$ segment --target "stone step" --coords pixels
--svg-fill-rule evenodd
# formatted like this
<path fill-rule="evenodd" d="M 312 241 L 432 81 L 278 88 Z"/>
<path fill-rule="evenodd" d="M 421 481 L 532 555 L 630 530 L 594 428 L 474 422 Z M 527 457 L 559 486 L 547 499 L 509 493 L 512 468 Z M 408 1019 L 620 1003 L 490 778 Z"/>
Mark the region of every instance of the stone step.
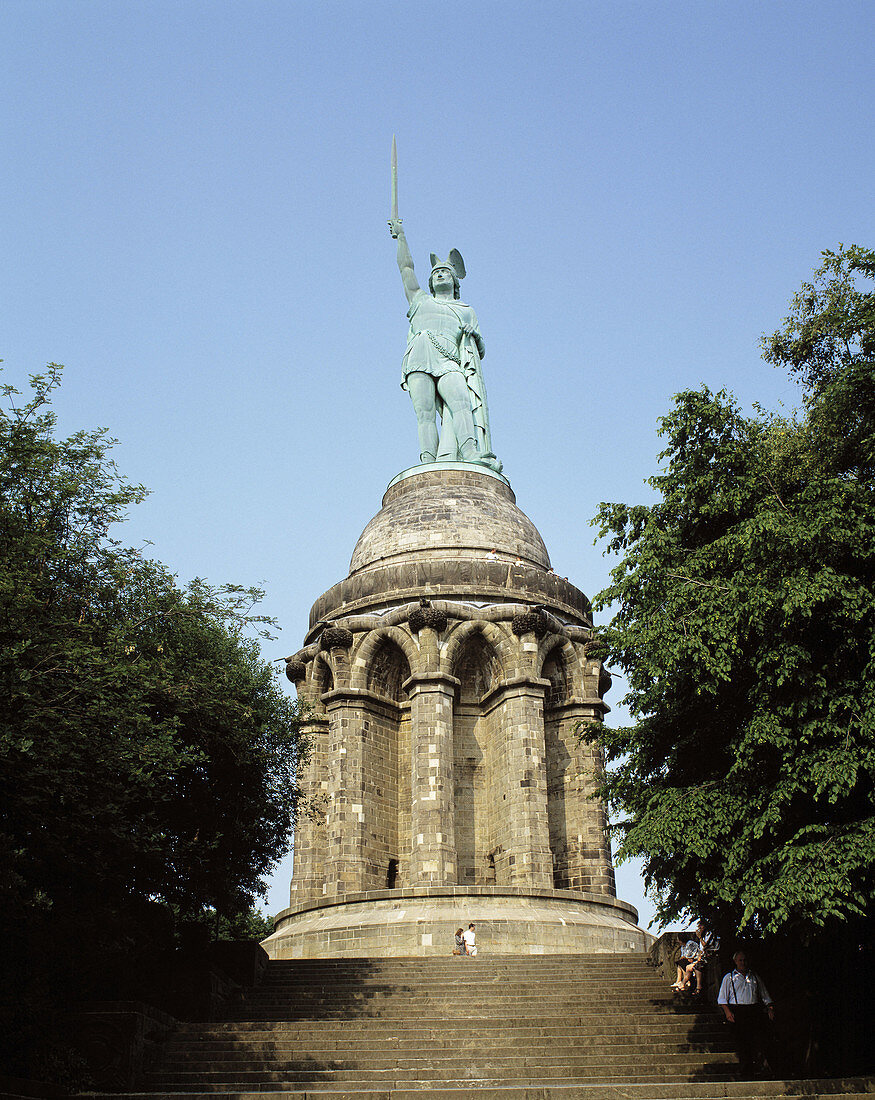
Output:
<path fill-rule="evenodd" d="M 524 1005 L 533 1003 L 533 995 L 494 993 L 491 997 L 481 990 L 476 996 L 461 995 L 449 997 L 428 993 L 375 993 L 370 996 L 342 997 L 323 996 L 315 997 L 297 997 L 294 992 L 285 997 L 258 997 L 244 1003 L 250 1012 L 268 1012 L 273 1010 L 294 1008 L 297 1014 L 309 1011 L 316 1013 L 328 1009 L 349 1010 L 395 1004 L 403 1001 L 413 1011 L 421 1011 L 429 1007 L 453 1009 L 463 1005 L 470 1005 L 472 1012 L 487 1004 L 492 1008 L 499 1008 L 503 1005 Z M 674 1004 L 661 997 L 646 996 L 642 994 L 580 993 L 567 993 L 563 996 L 555 997 L 548 993 L 537 1001 L 546 1009 L 560 1010 L 573 1005 L 601 1010 L 634 1008 L 636 1004 L 647 1004 L 657 1008 L 674 1008 Z"/>
<path fill-rule="evenodd" d="M 305 1058 L 298 1052 L 258 1057 L 253 1056 L 217 1058 L 209 1057 L 170 1060 L 162 1067 L 161 1078 L 202 1073 L 241 1079 L 240 1074 L 267 1072 L 310 1071 L 317 1065 L 320 1072 L 397 1069 L 420 1073 L 439 1069 L 494 1068 L 503 1072 L 536 1066 L 574 1068 L 589 1071 L 594 1067 L 630 1065 L 640 1068 L 671 1060 L 671 1065 L 701 1065 L 727 1061 L 731 1050 L 709 1047 L 682 1051 L 651 1049 L 642 1051 L 626 1050 L 621 1059 L 617 1051 L 596 1050 L 586 1054 L 572 1050 L 541 1052 L 536 1056 L 520 1048 L 516 1051 L 481 1052 L 476 1059 L 460 1059 L 459 1052 L 429 1052 L 425 1047 L 417 1051 L 404 1051 L 357 1053 L 353 1058 L 341 1051 L 309 1051 Z"/>
<path fill-rule="evenodd" d="M 386 1097 L 395 1100 L 400 1096 L 422 1098 L 426 1096 L 483 1095 L 501 1097 L 509 1090 L 520 1090 L 527 1100 L 533 1095 L 551 1096 L 556 1089 L 580 1088 L 596 1084 L 605 1089 L 604 1095 L 624 1100 L 626 1084 L 637 1085 L 672 1084 L 680 1091 L 691 1081 L 688 1077 L 664 1075 L 655 1076 L 639 1075 L 633 1078 L 568 1078 L 533 1082 L 529 1079 L 470 1078 L 454 1080 L 388 1081 L 381 1083 L 348 1081 L 340 1083 L 328 1082 L 295 1083 L 289 1082 L 279 1086 L 268 1084 L 212 1084 L 188 1086 L 160 1086 L 151 1092 L 151 1097 L 193 1093 L 206 1096 L 235 1096 L 242 1090 L 253 1096 L 273 1095 L 277 1092 L 300 1097 L 322 1097 L 329 1094 L 349 1100 L 353 1098 Z M 713 1075 L 715 1086 L 732 1078 Z M 564 1096 L 575 1095 L 566 1091 Z"/>
<path fill-rule="evenodd" d="M 335 976 L 324 974 L 268 974 L 264 981 L 265 986 L 282 985 L 296 987 L 308 987 L 323 984 L 335 988 L 353 988 L 373 986 L 397 987 L 442 985 L 454 987 L 460 983 L 495 985 L 511 983 L 531 987 L 533 983 L 543 984 L 545 980 L 561 984 L 635 984 L 639 983 L 667 985 L 660 975 L 649 969 L 638 972 L 616 972 L 611 969 L 601 973 L 581 972 L 565 969 L 550 974 L 537 970 L 527 973 L 512 971 L 498 973 L 491 969 L 486 971 L 470 966 L 461 966 L 454 971 L 445 973 L 419 972 L 392 975 L 380 974 Z"/>
<path fill-rule="evenodd" d="M 500 992 L 507 997 L 531 997 L 533 987 L 545 987 L 553 997 L 565 997 L 575 994 L 580 997 L 598 997 L 608 995 L 616 997 L 658 997 L 670 1001 L 675 1000 L 674 993 L 660 981 L 563 981 L 543 982 L 489 981 L 467 982 L 458 981 L 428 982 L 389 985 L 385 982 L 344 986 L 320 985 L 301 985 L 295 982 L 281 983 L 273 982 L 260 988 L 254 995 L 260 999 L 283 997 L 313 998 L 320 997 L 346 998 L 357 997 L 396 997 L 403 993 L 409 997 L 456 997 L 478 989 L 483 996 L 493 996 Z"/>
<path fill-rule="evenodd" d="M 271 962 L 264 984 L 232 1011 L 236 1019 L 181 1025 L 166 1045 L 164 1062 L 148 1080 L 149 1095 L 259 1096 L 342 1097 L 346 1100 L 429 1096 L 466 1097 L 473 1090 L 507 1100 L 519 1096 L 570 1100 L 580 1088 L 587 1100 L 601 1100 L 590 1087 L 598 1083 L 606 1100 L 634 1100 L 630 1087 L 675 1085 L 678 1100 L 699 1100 L 683 1092 L 689 1085 L 729 1078 L 737 1065 L 727 1030 L 714 1010 L 697 1004 L 680 1004 L 642 959 L 579 956 L 544 964 L 541 959 L 393 960 L 387 962 Z M 651 1092 L 640 1100 L 653 1100 L 670 1095 Z"/>
<path fill-rule="evenodd" d="M 847 1079 L 737 1082 L 733 1081 L 631 1083 L 620 1086 L 602 1082 L 568 1083 L 561 1085 L 494 1086 L 490 1089 L 468 1085 L 453 1088 L 441 1087 L 429 1090 L 430 1100 L 783 1100 L 787 1097 L 821 1100 L 841 1096 L 846 1100 L 871 1100 L 875 1087 L 872 1078 Z M 423 1100 L 423 1091 L 401 1087 L 396 1089 L 366 1089 L 355 1091 L 316 1087 L 303 1090 L 284 1088 L 273 1090 L 241 1091 L 207 1091 L 163 1092 L 167 1100 L 214 1100 L 218 1094 L 229 1100 L 325 1100 Z M 155 1100 L 155 1093 L 140 1091 L 124 1094 L 89 1093 L 90 1100 Z"/>
<path fill-rule="evenodd" d="M 333 958 L 285 958 L 272 960 L 270 965 L 279 968 L 303 968 L 323 966 L 328 969 L 368 968 L 373 969 L 394 969 L 414 967 L 428 968 L 457 965 L 464 963 L 481 964 L 490 961 L 497 965 L 504 965 L 524 967 L 541 964 L 559 967 L 564 964 L 594 966 L 613 964 L 631 966 L 648 964 L 649 954 L 639 951 L 554 954 L 550 953 L 524 954 L 502 952 L 494 948 L 488 948 L 485 942 L 479 945 L 479 954 L 475 956 L 454 956 L 448 943 L 446 955 L 421 956 L 417 955 L 383 957 L 353 956 Z"/>
<path fill-rule="evenodd" d="M 244 1061 L 296 1060 L 302 1057 L 352 1060 L 377 1057 L 440 1059 L 465 1059 L 532 1056 L 534 1049 L 548 1059 L 559 1057 L 632 1057 L 639 1058 L 652 1054 L 681 1054 L 718 1049 L 725 1050 L 731 1047 L 731 1037 L 728 1032 L 721 1036 L 707 1036 L 698 1041 L 682 1042 L 672 1039 L 660 1041 L 645 1038 L 584 1042 L 570 1038 L 563 1041 L 544 1043 L 540 1040 L 509 1040 L 483 1043 L 472 1038 L 469 1042 L 433 1041 L 420 1041 L 403 1045 L 390 1039 L 382 1042 L 364 1038 L 358 1042 L 345 1044 L 339 1039 L 332 1044 L 321 1045 L 296 1043 L 284 1045 L 264 1044 L 257 1048 L 235 1046 L 217 1047 L 211 1044 L 198 1048 L 167 1050 L 165 1065 L 210 1061 L 226 1063 Z"/>
<path fill-rule="evenodd" d="M 394 964 L 388 960 L 367 962 L 353 961 L 344 967 L 339 960 L 313 960 L 308 964 L 279 960 L 270 960 L 270 974 L 277 977 L 325 975 L 342 980 L 367 977 L 392 979 L 417 975 L 451 976 L 476 973 L 486 974 L 553 975 L 573 974 L 586 975 L 614 974 L 620 976 L 658 973 L 647 958 L 607 956 L 591 957 L 572 957 L 543 955 L 520 957 L 507 956 L 503 958 L 481 952 L 477 957 L 448 957 L 412 959 Z"/>
<path fill-rule="evenodd" d="M 327 975 L 333 978 L 394 977 L 416 974 L 451 976 L 464 973 L 559 974 L 600 974 L 609 973 L 619 975 L 658 973 L 647 958 L 628 956 L 605 956 L 575 957 L 557 956 L 497 957 L 493 955 L 481 954 L 475 957 L 424 958 L 393 963 L 389 961 L 355 962 L 343 965 L 340 960 L 314 960 L 306 964 L 292 961 L 270 960 L 269 973 L 277 977 Z"/>
<path fill-rule="evenodd" d="M 487 1040 L 542 1038 L 558 1041 L 565 1037 L 580 1041 L 590 1041 L 596 1037 L 631 1039 L 637 1037 L 666 1038 L 709 1036 L 725 1033 L 726 1029 L 717 1015 L 693 1023 L 673 1017 L 648 1017 L 638 1022 L 602 1020 L 596 1022 L 584 1032 L 564 1018 L 551 1024 L 542 1021 L 534 1024 L 516 1021 L 513 1026 L 496 1026 L 482 1022 L 476 1034 L 472 1035 L 470 1023 L 457 1019 L 429 1027 L 421 1021 L 404 1021 L 405 1027 L 379 1021 L 309 1020 L 301 1022 L 268 1022 L 269 1026 L 261 1027 L 249 1022 L 189 1025 L 193 1030 L 175 1033 L 167 1039 L 168 1049 L 190 1045 L 197 1042 L 227 1044 L 260 1041 L 266 1043 L 324 1040 L 353 1041 L 359 1033 L 404 1041 L 435 1041 L 445 1037 L 448 1043 L 470 1038 L 474 1041 Z"/>
<path fill-rule="evenodd" d="M 544 1047 L 603 1047 L 607 1049 L 628 1046 L 639 1049 L 641 1045 L 663 1045 L 677 1049 L 690 1045 L 726 1045 L 728 1030 L 716 1028 L 687 1033 L 664 1032 L 651 1034 L 644 1032 L 629 1034 L 617 1032 L 595 1033 L 583 1036 L 578 1032 L 558 1031 L 551 1033 L 533 1029 L 504 1030 L 485 1035 L 472 1035 L 471 1031 L 447 1035 L 437 1031 L 429 1031 L 419 1034 L 399 1033 L 395 1031 L 375 1032 L 358 1031 L 347 1035 L 342 1029 L 329 1033 L 322 1032 L 286 1033 L 267 1037 L 262 1034 L 216 1038 L 197 1038 L 188 1043 L 177 1041 L 165 1047 L 168 1058 L 186 1050 L 199 1055 L 214 1051 L 250 1051 L 254 1053 L 277 1051 L 347 1049 L 351 1051 L 380 1049 L 390 1044 L 393 1048 L 411 1050 L 423 1048 L 437 1050 L 445 1048 L 488 1052 L 494 1049 L 511 1049 L 521 1044 L 531 1044 Z"/>
<path fill-rule="evenodd" d="M 395 1057 L 370 1059 L 368 1064 L 339 1059 L 331 1062 L 316 1062 L 306 1057 L 268 1069 L 244 1069 L 235 1067 L 201 1068 L 160 1073 L 149 1077 L 150 1082 L 163 1085 L 184 1082 L 200 1083 L 224 1081 L 232 1083 L 309 1081 L 330 1079 L 336 1081 L 380 1081 L 401 1075 L 407 1080 L 462 1080 L 488 1077 L 497 1079 L 525 1077 L 533 1081 L 542 1081 L 549 1078 L 630 1077 L 640 1074 L 685 1076 L 705 1072 L 714 1067 L 730 1070 L 730 1062 L 726 1052 L 708 1052 L 701 1054 L 666 1054 L 644 1058 L 629 1057 L 579 1056 L 572 1059 L 553 1060 L 541 1053 L 491 1059 L 481 1057 L 473 1061 L 457 1057 L 432 1061 Z"/>
<path fill-rule="evenodd" d="M 555 1029 L 573 1020 L 573 1026 L 629 1030 L 657 1026 L 681 1031 L 693 1027 L 722 1022 L 715 1012 L 678 1013 L 655 1010 L 632 1012 L 613 1011 L 607 1012 L 577 1007 L 572 1010 L 570 1006 L 554 1011 L 538 1011 L 535 1006 L 525 1006 L 510 1014 L 506 1005 L 502 1016 L 500 1006 L 495 1006 L 492 1013 L 461 1011 L 450 1006 L 442 1011 L 432 1009 L 406 1013 L 365 1011 L 312 1014 L 295 1012 L 290 1009 L 267 1018 L 251 1010 L 245 1010 L 245 1018 L 229 1019 L 208 1024 L 189 1024 L 181 1034 L 200 1033 L 204 1027 L 226 1032 L 236 1029 L 269 1031 L 286 1026 L 294 1032 L 310 1025 L 327 1029 L 345 1023 L 352 1027 L 368 1027 L 378 1025 L 404 1028 L 447 1027 L 463 1030 L 470 1026 L 469 1021 L 482 1021 L 484 1026 L 499 1027 L 501 1020 L 506 1020 L 509 1026 L 540 1026 Z"/>
<path fill-rule="evenodd" d="M 354 1011 L 349 1008 L 322 1006 L 321 1011 L 299 1008 L 293 1004 L 268 1007 L 247 1006 L 242 1014 L 248 1022 L 293 1021 L 312 1018 L 320 1015 L 357 1020 L 377 1019 L 392 1020 L 432 1020 L 445 1023 L 455 1019 L 467 1020 L 496 1019 L 561 1020 L 570 1017 L 580 1020 L 583 1027 L 588 1020 L 596 1020 L 607 1016 L 624 1017 L 626 1006 L 606 1005 L 601 1009 L 586 1005 L 546 1005 L 541 1009 L 531 1002 L 503 1004 L 459 1005 L 411 1005 L 406 1009 L 393 1001 L 382 1005 L 357 1005 Z M 652 1018 L 663 1014 L 655 1012 L 648 1015 Z"/>
<path fill-rule="evenodd" d="M 727 1028 L 716 1020 L 712 1026 L 690 1029 L 643 1027 L 634 1030 L 607 1026 L 584 1031 L 574 1026 L 494 1028 L 480 1030 L 477 1026 L 446 1028 L 353 1027 L 341 1022 L 334 1028 L 308 1026 L 300 1030 L 284 1028 L 276 1031 L 244 1031 L 201 1034 L 193 1033 L 168 1039 L 165 1049 L 169 1052 L 196 1049 L 276 1049 L 280 1046 L 295 1047 L 321 1045 L 327 1047 L 338 1044 L 376 1045 L 388 1043 L 412 1045 L 453 1046 L 462 1043 L 467 1047 L 517 1044 L 526 1042 L 553 1045 L 562 1043 L 615 1045 L 659 1042 L 677 1045 L 683 1042 L 712 1042 L 730 1033 Z"/>
<path fill-rule="evenodd" d="M 361 1045 L 345 1048 L 339 1042 L 333 1046 L 308 1046 L 305 1057 L 322 1060 L 342 1058 L 364 1064 L 364 1059 L 387 1056 L 387 1048 L 391 1050 L 391 1057 L 437 1061 L 449 1058 L 457 1060 L 464 1054 L 492 1059 L 520 1057 L 527 1044 L 508 1043 L 489 1046 L 462 1046 L 455 1044 L 420 1043 L 415 1046 L 402 1046 L 397 1043 Z M 188 1067 L 209 1062 L 220 1064 L 287 1062 L 302 1058 L 300 1047 L 265 1047 L 259 1050 L 233 1049 L 168 1052 L 165 1067 Z M 714 1039 L 697 1043 L 645 1042 L 636 1045 L 622 1042 L 585 1044 L 586 1055 L 595 1058 L 611 1057 L 620 1052 L 640 1058 L 652 1054 L 687 1054 L 718 1049 L 727 1050 L 732 1046 L 727 1040 L 718 1044 Z M 580 1043 L 570 1042 L 563 1044 L 552 1044 L 542 1052 L 549 1059 L 578 1057 L 582 1053 Z"/>
<path fill-rule="evenodd" d="M 566 955 L 556 954 L 504 955 L 488 950 L 484 946 L 476 956 L 454 956 L 449 948 L 445 955 L 422 957 L 318 959 L 272 959 L 269 966 L 275 973 L 318 971 L 333 973 L 395 973 L 403 971 L 436 972 L 440 970 L 452 971 L 470 968 L 523 971 L 601 970 L 610 969 L 646 970 L 652 968 L 649 955 L 637 953 L 618 954 Z"/>
<path fill-rule="evenodd" d="M 392 999 L 415 1003 L 435 1002 L 445 1004 L 486 1001 L 493 1003 L 502 1001 L 560 1003 L 570 1000 L 602 1006 L 608 1003 L 628 1005 L 643 1003 L 674 1008 L 684 1005 L 658 986 L 625 990 L 598 989 L 583 990 L 578 987 L 555 991 L 546 986 L 541 996 L 537 995 L 537 985 L 527 989 L 505 990 L 500 986 L 493 988 L 459 986 L 454 990 L 405 989 L 347 992 L 293 990 L 283 991 L 264 991 L 249 997 L 246 1004 L 271 1004 L 297 1002 L 306 1005 L 320 1006 L 324 1003 L 336 1003 L 344 1006 L 353 1003 L 381 1002 Z M 697 1002 L 691 1002 L 689 1007 L 694 1007 Z"/>
<path fill-rule="evenodd" d="M 343 1028 L 351 1033 L 360 1030 L 410 1034 L 423 1032 L 429 1035 L 439 1031 L 449 1034 L 492 1034 L 517 1033 L 552 1034 L 558 1029 L 573 1028 L 584 1036 L 601 1027 L 636 1033 L 651 1027 L 670 1028 L 683 1035 L 693 1028 L 723 1027 L 714 1013 L 680 1016 L 644 1012 L 624 1015 L 621 1019 L 596 1013 L 587 1014 L 567 1013 L 548 1020 L 538 1012 L 508 1016 L 468 1017 L 456 1014 L 450 1018 L 426 1016 L 369 1017 L 361 1016 L 351 1019 L 338 1018 L 321 1020 L 263 1020 L 253 1019 L 185 1025 L 175 1036 L 196 1035 L 202 1037 L 259 1033 L 270 1036 L 286 1033 L 297 1037 L 309 1032 Z"/>
<path fill-rule="evenodd" d="M 239 1007 L 269 1007 L 294 1004 L 318 1010 L 326 1006 L 336 1005 L 343 1008 L 371 1004 L 383 1004 L 393 1000 L 415 1005 L 433 1004 L 447 1006 L 463 1004 L 500 1003 L 526 1004 L 534 1001 L 548 1005 L 582 1004 L 600 1008 L 611 1005 L 632 1007 L 639 1004 L 662 1009 L 697 1009 L 698 1002 L 685 1003 L 666 996 L 664 990 L 651 988 L 625 991 L 567 989 L 545 991 L 542 997 L 530 990 L 493 990 L 480 988 L 445 991 L 425 990 L 357 991 L 341 994 L 324 991 L 275 991 L 247 997 Z"/>
<path fill-rule="evenodd" d="M 153 1100 L 158 1096 L 195 1095 L 229 1097 L 244 1095 L 258 1097 L 280 1095 L 302 1098 L 332 1096 L 345 1100 L 389 1097 L 414 1096 L 421 1100 L 426 1096 L 467 1096 L 473 1094 L 502 1097 L 519 1090 L 519 1094 L 527 1100 L 534 1096 L 553 1096 L 566 1097 L 577 1095 L 568 1088 L 583 1089 L 593 1085 L 601 1086 L 605 1090 L 602 1095 L 620 1100 L 627 1100 L 626 1086 L 671 1084 L 678 1090 L 676 1096 L 684 1096 L 683 1089 L 689 1084 L 707 1078 L 664 1074 L 652 1076 L 642 1075 L 618 1078 L 589 1076 L 584 1078 L 567 1077 L 534 1081 L 526 1077 L 516 1079 L 467 1077 L 455 1080 L 385 1081 L 380 1083 L 352 1081 L 334 1082 L 232 1083 L 162 1084 L 143 1093 Z M 735 1080 L 733 1074 L 715 1074 L 707 1076 L 715 1090 L 722 1084 Z M 798 1094 L 788 1093 L 780 1095 L 798 1099 Z M 583 1092 L 579 1095 L 592 1097 L 593 1093 Z M 864 1094 L 871 1100 L 872 1093 Z"/>
<path fill-rule="evenodd" d="M 454 984 L 461 982 L 496 984 L 507 982 L 532 984 L 549 982 L 574 983 L 595 983 L 609 981 L 613 983 L 657 982 L 669 986 L 661 975 L 649 967 L 633 970 L 618 970 L 612 967 L 599 971 L 565 968 L 549 971 L 539 968 L 526 971 L 515 969 L 497 970 L 491 967 L 479 967 L 473 962 L 459 964 L 447 971 L 414 970 L 394 973 L 352 973 L 335 975 L 315 972 L 306 974 L 294 972 L 280 973 L 269 972 L 264 980 L 266 984 L 280 984 L 304 986 L 311 984 L 327 983 L 333 986 L 400 985 Z"/>
<path fill-rule="evenodd" d="M 530 964 L 519 960 L 503 962 L 492 957 L 482 956 L 453 958 L 444 963 L 436 960 L 422 959 L 405 966 L 356 965 L 345 968 L 332 965 L 314 965 L 306 967 L 277 960 L 270 961 L 268 974 L 272 980 L 309 980 L 323 978 L 340 981 L 369 980 L 395 980 L 421 976 L 439 978 L 452 978 L 471 975 L 516 975 L 530 978 L 536 976 L 564 976 L 597 977 L 608 975 L 619 977 L 654 976 L 659 973 L 647 961 L 616 960 L 611 956 L 602 964 L 570 961 L 566 964 L 559 955 L 555 963 L 547 962 L 548 956 L 533 957 Z"/>
<path fill-rule="evenodd" d="M 630 966 L 612 962 L 602 966 L 584 965 L 551 965 L 539 962 L 528 965 L 496 965 L 495 960 L 482 957 L 455 959 L 447 965 L 438 967 L 428 965 L 429 960 L 420 960 L 417 964 L 402 968 L 357 967 L 346 970 L 314 968 L 306 970 L 295 967 L 281 968 L 282 964 L 274 960 L 270 962 L 269 980 L 318 980 L 357 981 L 364 980 L 405 981 L 418 978 L 451 980 L 481 976 L 500 978 L 506 976 L 529 980 L 543 977 L 552 978 L 589 978 L 612 977 L 620 978 L 659 977 L 658 972 L 647 963 Z"/>
<path fill-rule="evenodd" d="M 375 1036 L 347 1037 L 342 1035 L 313 1037 L 305 1041 L 307 1052 L 313 1055 L 318 1051 L 346 1050 L 353 1052 L 381 1049 L 389 1043 L 396 1050 L 455 1051 L 475 1051 L 512 1050 L 525 1043 L 535 1043 L 546 1046 L 551 1050 L 580 1049 L 583 1043 L 589 1049 L 613 1050 L 617 1048 L 644 1049 L 694 1049 L 719 1043 L 725 1046 L 729 1039 L 728 1032 L 715 1031 L 681 1038 L 671 1033 L 659 1036 L 641 1034 L 634 1036 L 624 1034 L 589 1036 L 582 1040 L 579 1034 L 567 1033 L 561 1036 L 537 1037 L 506 1035 L 488 1037 L 460 1035 L 452 1038 L 440 1035 L 423 1038 L 401 1038 L 389 1035 L 384 1037 Z M 168 1044 L 166 1050 L 167 1058 L 213 1056 L 217 1058 L 226 1053 L 235 1055 L 284 1054 L 288 1056 L 301 1049 L 303 1042 L 298 1036 L 280 1040 L 238 1041 L 230 1042 L 214 1041 Z"/>
<path fill-rule="evenodd" d="M 616 982 L 606 980 L 595 982 L 464 982 L 430 982 L 337 986 L 327 984 L 318 986 L 303 984 L 271 984 L 259 988 L 255 996 L 262 998 L 285 996 L 313 997 L 332 996 L 339 999 L 360 996 L 382 996 L 403 994 L 412 996 L 431 995 L 451 998 L 477 991 L 484 995 L 532 996 L 533 990 L 540 989 L 555 997 L 572 994 L 591 996 L 607 995 L 622 997 L 642 995 L 657 996 L 671 1002 L 675 1000 L 673 992 L 665 984 L 653 981 L 640 981 Z"/>
<path fill-rule="evenodd" d="M 282 997 L 396 997 L 403 993 L 405 997 L 421 997 L 427 994 L 434 997 L 458 997 L 460 992 L 479 990 L 485 996 L 494 996 L 498 993 L 508 997 L 532 997 L 533 982 L 489 981 L 468 982 L 456 981 L 439 982 L 425 981 L 404 985 L 388 985 L 384 982 L 343 987 L 333 986 L 328 981 L 322 985 L 301 986 L 293 982 L 281 986 L 274 982 L 261 987 L 255 995 L 261 998 Z M 626 981 L 573 981 L 561 982 L 534 982 L 534 988 L 545 987 L 553 997 L 564 997 L 573 994 L 584 997 L 612 996 L 617 997 L 657 996 L 672 1001 L 675 995 L 660 982 Z"/>
<path fill-rule="evenodd" d="M 404 983 L 351 983 L 343 986 L 332 983 L 268 983 L 258 989 L 257 996 L 265 997 L 289 994 L 303 996 L 331 995 L 337 997 L 356 995 L 395 995 L 401 993 L 412 995 L 428 993 L 450 997 L 467 990 L 480 990 L 486 993 L 500 992 L 516 996 L 531 995 L 534 988 L 546 988 L 555 996 L 575 991 L 581 994 L 594 995 L 610 993 L 621 997 L 641 993 L 654 993 L 673 1001 L 673 993 L 661 981 L 636 979 L 617 980 L 536 982 L 500 981 L 469 982 L 461 980 L 427 981 Z"/>

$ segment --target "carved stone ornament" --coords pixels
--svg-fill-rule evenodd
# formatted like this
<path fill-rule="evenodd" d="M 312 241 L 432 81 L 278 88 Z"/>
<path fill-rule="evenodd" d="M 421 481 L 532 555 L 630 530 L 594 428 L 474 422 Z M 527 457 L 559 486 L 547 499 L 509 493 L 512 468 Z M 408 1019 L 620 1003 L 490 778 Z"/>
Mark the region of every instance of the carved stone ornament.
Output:
<path fill-rule="evenodd" d="M 337 648 L 343 648 L 347 649 L 351 647 L 353 643 L 353 633 L 342 627 L 329 627 L 322 631 L 320 638 L 320 648 L 323 650 L 331 650 Z"/>
<path fill-rule="evenodd" d="M 441 633 L 446 630 L 448 623 L 447 615 L 443 612 L 428 605 L 424 605 L 412 610 L 408 616 L 408 625 L 413 633 L 418 633 L 425 627 L 429 627 L 437 633 Z"/>
<path fill-rule="evenodd" d="M 306 667 L 303 661 L 293 659 L 287 660 L 285 670 L 287 678 L 294 683 L 298 683 L 306 678 Z"/>
<path fill-rule="evenodd" d="M 514 617 L 511 625 L 513 633 L 519 637 L 527 633 L 532 633 L 539 638 L 547 634 L 550 628 L 548 620 L 540 609 L 535 609 Z"/>

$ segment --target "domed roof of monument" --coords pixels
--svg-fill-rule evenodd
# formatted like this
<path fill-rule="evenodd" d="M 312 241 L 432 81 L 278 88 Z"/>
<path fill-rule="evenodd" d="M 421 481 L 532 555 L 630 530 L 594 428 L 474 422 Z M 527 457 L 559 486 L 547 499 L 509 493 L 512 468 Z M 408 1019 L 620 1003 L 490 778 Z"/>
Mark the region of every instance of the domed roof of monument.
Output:
<path fill-rule="evenodd" d="M 437 463 L 429 467 L 418 467 L 391 484 L 384 497 L 382 509 L 367 525 L 357 543 L 351 559 L 350 574 L 378 565 L 417 558 L 421 559 L 482 557 L 491 553 L 548 569 L 551 563 L 544 543 L 534 524 L 516 505 L 513 492 L 505 479 L 473 464 Z"/>

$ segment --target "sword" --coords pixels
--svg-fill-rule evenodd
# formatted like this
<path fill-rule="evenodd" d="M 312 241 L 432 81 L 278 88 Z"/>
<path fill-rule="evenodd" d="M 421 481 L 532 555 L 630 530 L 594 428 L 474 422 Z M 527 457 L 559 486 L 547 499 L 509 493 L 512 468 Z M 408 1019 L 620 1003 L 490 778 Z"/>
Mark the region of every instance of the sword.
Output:
<path fill-rule="evenodd" d="M 395 135 L 393 135 L 391 155 L 391 181 L 390 204 L 390 217 L 394 219 L 398 218 L 397 164 L 397 152 Z"/>

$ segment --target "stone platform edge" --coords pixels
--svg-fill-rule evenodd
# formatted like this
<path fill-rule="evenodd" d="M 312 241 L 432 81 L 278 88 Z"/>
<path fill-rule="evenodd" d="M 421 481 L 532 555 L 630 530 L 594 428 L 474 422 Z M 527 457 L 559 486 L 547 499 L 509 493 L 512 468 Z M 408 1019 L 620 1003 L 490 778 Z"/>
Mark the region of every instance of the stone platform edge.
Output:
<path fill-rule="evenodd" d="M 301 914 L 343 905 L 352 905 L 372 901 L 401 901 L 409 899 L 486 897 L 487 898 L 536 899 L 568 901 L 603 907 L 612 911 L 633 926 L 637 927 L 638 913 L 634 906 L 617 898 L 591 892 L 545 888 L 472 886 L 433 886 L 429 887 L 409 887 L 392 890 L 388 889 L 354 893 L 293 905 L 281 911 L 273 918 L 275 931 L 279 930 L 283 921 Z"/>
<path fill-rule="evenodd" d="M 382 959 L 450 954 L 457 928 L 474 921 L 478 930 L 478 946 L 483 954 L 532 955 L 648 952 L 653 937 L 635 924 L 635 908 L 608 896 L 574 891 L 515 887 L 458 886 L 406 888 L 359 893 L 326 900 L 324 904 L 306 903 L 275 918 L 275 932 L 260 944 L 271 959 L 358 958 Z"/>

